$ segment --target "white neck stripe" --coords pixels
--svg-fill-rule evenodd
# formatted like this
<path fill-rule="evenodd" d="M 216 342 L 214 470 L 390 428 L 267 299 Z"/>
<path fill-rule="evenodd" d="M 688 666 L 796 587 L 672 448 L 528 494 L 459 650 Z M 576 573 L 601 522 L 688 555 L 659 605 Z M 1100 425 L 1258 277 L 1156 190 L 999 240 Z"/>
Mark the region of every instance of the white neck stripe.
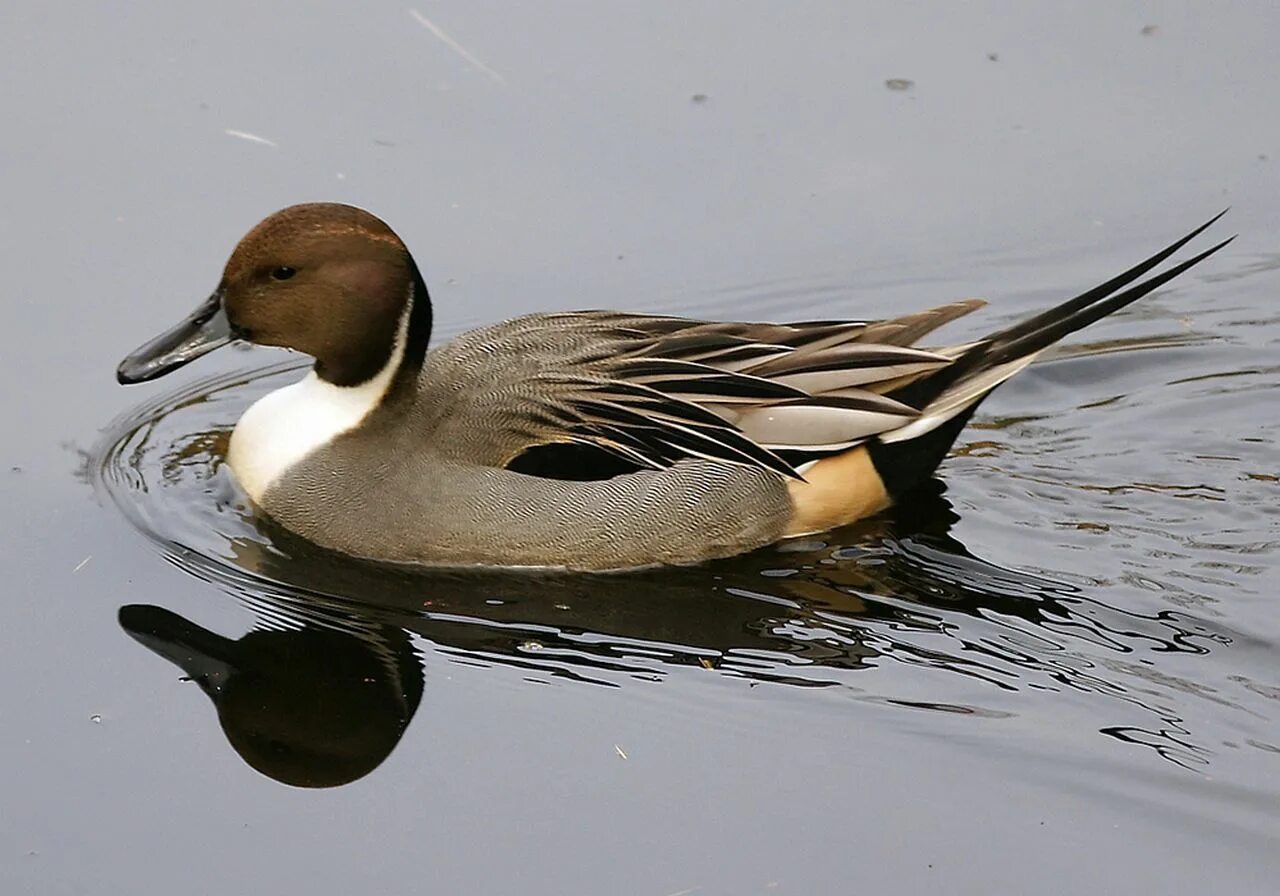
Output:
<path fill-rule="evenodd" d="M 413 300 L 412 286 L 398 325 L 389 360 L 371 379 L 354 386 L 339 386 L 322 380 L 313 369 L 300 381 L 270 393 L 257 401 L 242 415 L 231 436 L 227 461 L 241 486 L 255 502 L 261 503 L 262 496 L 292 466 L 339 435 L 356 427 L 383 399 L 404 357 Z"/>

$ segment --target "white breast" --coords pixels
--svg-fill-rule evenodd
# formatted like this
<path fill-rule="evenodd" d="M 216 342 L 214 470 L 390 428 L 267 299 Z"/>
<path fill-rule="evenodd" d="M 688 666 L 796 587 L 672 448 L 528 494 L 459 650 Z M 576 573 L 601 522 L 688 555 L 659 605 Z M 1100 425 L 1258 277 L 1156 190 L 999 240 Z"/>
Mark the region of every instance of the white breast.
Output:
<path fill-rule="evenodd" d="M 231 436 L 227 461 L 241 486 L 255 502 L 260 502 L 267 489 L 292 466 L 339 435 L 356 427 L 381 401 L 403 357 L 409 312 L 406 307 L 389 362 L 373 378 L 357 386 L 344 387 L 325 382 L 312 371 L 300 381 L 270 393 L 257 401 L 242 415 Z"/>

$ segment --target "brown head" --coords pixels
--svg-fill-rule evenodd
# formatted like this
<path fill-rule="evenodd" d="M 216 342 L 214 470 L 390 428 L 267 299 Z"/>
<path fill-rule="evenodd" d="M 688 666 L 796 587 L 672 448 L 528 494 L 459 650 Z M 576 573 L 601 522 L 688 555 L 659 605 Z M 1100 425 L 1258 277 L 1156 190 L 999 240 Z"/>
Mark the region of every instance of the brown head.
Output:
<path fill-rule="evenodd" d="M 141 347 L 122 362 L 117 373 L 122 384 L 157 378 L 235 339 L 292 349 L 314 356 L 316 374 L 335 385 L 354 386 L 370 379 L 389 361 L 400 322 L 410 303 L 422 307 L 414 322 L 414 336 L 424 342 L 429 335 L 429 301 L 413 261 L 404 244 L 384 222 L 364 210 L 340 204 L 320 203 L 291 206 L 264 219 L 240 241 L 227 263 L 217 289 L 186 321 Z"/>

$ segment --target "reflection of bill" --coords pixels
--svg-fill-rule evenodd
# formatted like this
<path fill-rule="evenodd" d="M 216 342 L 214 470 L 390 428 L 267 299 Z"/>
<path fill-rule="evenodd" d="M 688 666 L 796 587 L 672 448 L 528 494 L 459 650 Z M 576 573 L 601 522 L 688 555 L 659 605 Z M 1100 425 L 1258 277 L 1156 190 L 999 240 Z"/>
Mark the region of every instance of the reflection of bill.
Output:
<path fill-rule="evenodd" d="M 178 665 L 214 701 L 224 733 L 236 752 L 253 768 L 283 783 L 303 787 L 333 787 L 354 781 L 376 768 L 396 746 L 419 705 L 423 688 L 422 668 L 407 634 L 401 629 L 356 633 L 312 625 L 293 630 L 259 629 L 235 641 L 210 632 L 169 611 L 154 606 L 128 605 L 119 610 L 120 625 L 133 637 L 159 655 Z"/>

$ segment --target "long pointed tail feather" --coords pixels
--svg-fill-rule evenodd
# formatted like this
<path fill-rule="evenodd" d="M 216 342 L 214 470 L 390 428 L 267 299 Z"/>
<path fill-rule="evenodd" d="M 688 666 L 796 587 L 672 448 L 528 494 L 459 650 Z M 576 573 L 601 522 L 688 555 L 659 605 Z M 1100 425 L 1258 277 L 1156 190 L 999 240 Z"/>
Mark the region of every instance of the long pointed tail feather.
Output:
<path fill-rule="evenodd" d="M 1075 331 L 1087 326 L 1143 297 L 1219 251 L 1235 239 L 1233 235 L 1186 261 L 1129 289 L 1078 309 L 1072 309 L 1063 313 L 1063 305 L 1048 312 L 1051 316 L 1039 327 L 1026 332 L 1000 333 L 982 359 L 984 365 L 1001 363 L 1043 349 Z M 1015 327 L 1014 331 L 1020 331 L 1022 327 Z"/>
<path fill-rule="evenodd" d="M 873 463 L 881 475 L 890 494 L 899 494 L 928 479 L 978 405 L 999 385 L 1029 364 L 1038 353 L 1066 336 L 1134 302 L 1218 252 L 1236 237 L 1231 237 L 1165 271 L 1131 286 L 1218 220 L 1224 211 L 1161 251 L 1112 279 L 1056 306 L 966 346 L 953 364 L 890 392 L 886 396 L 921 410 L 921 416 L 906 426 L 886 434 L 869 447 Z"/>
<path fill-rule="evenodd" d="M 1077 296 L 991 336 L 989 340 L 996 338 L 1014 339 L 1071 315 L 1107 297 L 1149 272 L 1224 216 L 1229 209 L 1224 209 L 1205 223 L 1142 262 L 1105 282 Z M 1207 252 L 1202 258 L 1218 250 L 1219 246 Z M 1200 259 L 1196 259 L 1186 265 L 1188 267 Z"/>

